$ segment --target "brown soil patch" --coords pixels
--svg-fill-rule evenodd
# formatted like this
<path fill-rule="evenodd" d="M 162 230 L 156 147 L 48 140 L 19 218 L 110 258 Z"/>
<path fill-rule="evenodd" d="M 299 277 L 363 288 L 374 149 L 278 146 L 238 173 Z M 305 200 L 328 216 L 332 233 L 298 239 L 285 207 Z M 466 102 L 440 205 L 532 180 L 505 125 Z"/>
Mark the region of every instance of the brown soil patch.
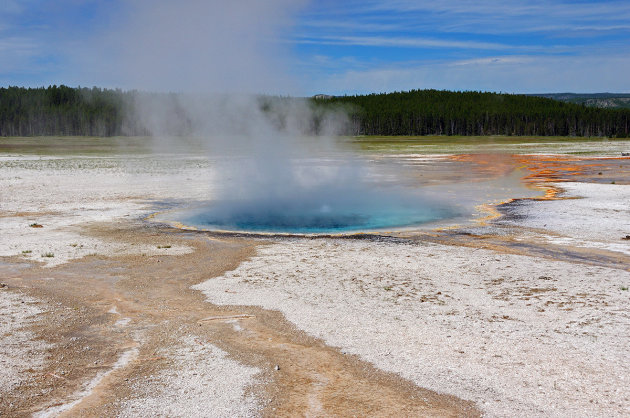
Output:
<path fill-rule="evenodd" d="M 119 410 L 120 401 L 134 396 L 133 387 L 170 364 L 158 354 L 160 348 L 175 344 L 183 335 L 193 335 L 200 343 L 209 342 L 228 352 L 237 361 L 263 369 L 267 383 L 251 389 L 268 401 L 263 412 L 266 416 L 312 415 L 317 416 L 478 416 L 479 412 L 472 403 L 422 389 L 396 375 L 383 372 L 353 356 L 346 355 L 296 329 L 279 313 L 252 307 L 218 307 L 205 302 L 201 292 L 191 290 L 190 286 L 219 275 L 251 256 L 260 243 L 241 238 L 209 239 L 206 234 L 148 228 L 142 224 L 132 224 L 124 227 L 96 226 L 85 232 L 105 238 L 137 244 L 161 245 L 165 243 L 195 247 L 195 253 L 176 256 L 124 256 L 111 258 L 91 256 L 53 268 L 42 268 L 25 264 L 16 259 L 0 264 L 0 272 L 11 289 L 18 289 L 48 303 L 44 319 L 34 330 L 39 337 L 55 345 L 48 353 L 45 370 L 30 372 L 32 379 L 7 395 L 0 404 L 0 415 L 27 416 L 44 408 L 67 403 L 69 397 L 100 373 L 110 370 L 122 353 L 131 347 L 138 348 L 138 357 L 127 366 L 111 373 L 86 397 L 68 413 L 83 416 L 113 416 Z M 116 321 L 122 317 L 131 319 L 125 327 L 116 326 Z M 242 330 L 236 331 L 229 320 L 238 320 Z"/>

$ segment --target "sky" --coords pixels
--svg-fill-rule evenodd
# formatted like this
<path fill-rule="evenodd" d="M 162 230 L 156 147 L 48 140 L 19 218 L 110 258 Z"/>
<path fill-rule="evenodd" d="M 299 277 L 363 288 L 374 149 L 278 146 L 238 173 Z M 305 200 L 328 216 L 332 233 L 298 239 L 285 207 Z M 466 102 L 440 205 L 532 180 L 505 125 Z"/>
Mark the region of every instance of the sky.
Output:
<path fill-rule="evenodd" d="M 276 94 L 350 94 L 421 89 L 476 90 L 516 93 L 569 92 L 630 92 L 630 1 L 554 1 L 478 0 L 474 1 L 350 0 L 234 0 L 230 2 L 215 0 L 1 0 L 0 5 L 0 86 L 44 86 L 55 84 L 164 90 L 232 90 Z"/>

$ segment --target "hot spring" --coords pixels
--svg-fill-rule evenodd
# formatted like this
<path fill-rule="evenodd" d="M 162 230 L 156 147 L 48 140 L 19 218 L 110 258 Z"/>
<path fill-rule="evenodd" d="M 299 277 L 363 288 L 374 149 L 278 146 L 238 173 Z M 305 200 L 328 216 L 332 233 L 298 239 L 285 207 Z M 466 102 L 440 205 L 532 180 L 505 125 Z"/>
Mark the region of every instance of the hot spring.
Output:
<path fill-rule="evenodd" d="M 500 203 L 515 197 L 527 198 L 541 196 L 545 191 L 529 187 L 520 180 L 526 174 L 516 167 L 489 174 L 468 161 L 457 161 L 439 156 L 414 159 L 406 155 L 393 158 L 401 164 L 377 163 L 375 159 L 357 161 L 333 152 L 305 158 L 290 158 L 260 167 L 253 163 L 257 160 L 223 157 L 210 160 L 213 174 L 208 177 L 209 190 L 197 194 L 208 198 L 185 202 L 185 208 L 177 208 L 161 213 L 155 219 L 210 231 L 225 231 L 241 233 L 299 234 L 350 234 L 359 232 L 390 231 L 470 223 L 476 218 L 489 215 L 483 209 L 487 204 Z M 498 162 L 510 157 L 495 153 L 492 158 Z"/>
<path fill-rule="evenodd" d="M 314 199 L 314 196 L 295 196 L 291 199 L 276 200 L 220 201 L 176 213 L 175 217 L 177 221 L 183 224 L 206 230 L 265 233 L 304 234 L 331 234 L 407 227 L 454 217 L 457 213 L 452 208 L 428 202 L 418 196 L 408 195 L 403 198 L 400 194 L 388 192 L 373 192 L 369 194 L 357 195 L 351 198 L 343 197 L 336 199 Z"/>
<path fill-rule="evenodd" d="M 451 205 L 434 198 L 428 198 L 421 189 L 391 184 L 387 185 L 377 182 L 362 181 L 350 176 L 341 175 L 321 180 L 315 183 L 301 182 L 295 179 L 288 182 L 274 180 L 272 184 L 260 184 L 254 179 L 244 191 L 241 182 L 224 182 L 223 191 L 217 193 L 217 200 L 196 204 L 192 208 L 170 212 L 168 218 L 182 224 L 205 230 L 261 233 L 298 234 L 338 234 L 408 227 L 455 217 L 459 214 Z M 234 190 L 236 186 L 242 186 L 238 191 Z"/>

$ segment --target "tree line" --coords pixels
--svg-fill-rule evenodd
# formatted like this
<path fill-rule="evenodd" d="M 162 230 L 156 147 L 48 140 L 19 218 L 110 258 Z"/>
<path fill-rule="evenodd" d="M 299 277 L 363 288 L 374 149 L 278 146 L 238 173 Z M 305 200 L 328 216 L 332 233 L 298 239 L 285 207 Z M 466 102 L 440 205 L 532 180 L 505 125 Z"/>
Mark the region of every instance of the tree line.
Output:
<path fill-rule="evenodd" d="M 630 133 L 630 109 L 602 109 L 540 97 L 482 92 L 460 92 L 429 90 L 414 90 L 407 92 L 316 98 L 320 106 L 342 106 L 348 110 L 349 122 L 348 133 L 352 135 L 465 135 L 572 136 L 628 137 Z"/>
<path fill-rule="evenodd" d="M 467 135 L 571 136 L 630 137 L 630 109 L 601 109 L 541 97 L 481 92 L 458 92 L 431 90 L 414 90 L 404 92 L 348 96 L 323 96 L 307 99 L 265 96 L 258 99 L 260 109 L 276 124 L 283 119 L 278 113 L 291 107 L 289 102 L 293 100 L 307 101 L 312 110 L 303 116 L 310 119 L 302 123 L 308 133 L 319 133 L 329 113 L 342 111 L 346 120 L 342 133 L 350 135 Z M 0 88 L 0 136 L 32 136 L 55 135 L 82 136 L 141 136 L 150 134 L 145 122 L 146 118 L 137 103 L 142 103 L 146 114 L 146 103 L 161 109 L 169 109 L 168 125 L 162 131 L 172 135 L 186 135 L 195 131 L 194 121 L 182 106 L 179 96 L 165 93 L 150 93 L 94 88 L 72 88 L 65 86 L 50 86 L 46 88 L 26 88 L 16 87 Z"/>
<path fill-rule="evenodd" d="M 51 86 L 47 88 L 22 88 L 16 87 L 0 88 L 0 136 L 7 136 L 68 135 L 104 136 L 120 135 L 124 109 L 123 98 L 125 94 L 121 91 L 82 88 L 77 89 L 64 86 Z"/>

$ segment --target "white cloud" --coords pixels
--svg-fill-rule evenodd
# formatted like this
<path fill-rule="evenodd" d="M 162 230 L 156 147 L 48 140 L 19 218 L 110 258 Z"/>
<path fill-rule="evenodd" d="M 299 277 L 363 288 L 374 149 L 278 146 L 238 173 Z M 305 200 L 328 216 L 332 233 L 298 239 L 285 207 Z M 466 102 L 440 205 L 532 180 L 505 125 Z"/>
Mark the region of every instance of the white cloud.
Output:
<path fill-rule="evenodd" d="M 402 90 L 433 88 L 437 89 L 497 91 L 517 93 L 564 92 L 630 92 L 630 80 L 627 76 L 630 72 L 630 56 L 624 55 L 604 56 L 556 57 L 536 56 L 514 56 L 419 64 L 411 64 L 362 70 L 352 70 L 321 78 L 315 84 L 313 91 L 336 94 L 364 92 L 382 92 Z"/>
<path fill-rule="evenodd" d="M 23 11 L 24 7 L 24 2 L 20 2 L 16 0 L 3 0 L 0 4 L 0 13 L 3 14 L 14 14 Z"/>
<path fill-rule="evenodd" d="M 408 37 L 366 36 L 324 36 L 314 39 L 296 39 L 296 43 L 326 44 L 333 45 L 366 46 L 401 47 L 424 48 L 447 48 L 470 49 L 476 49 L 497 50 L 513 48 L 508 45 L 496 43 L 468 41 L 455 41 L 436 39 L 417 37 L 412 38 Z"/>
<path fill-rule="evenodd" d="M 331 18 L 321 19 L 314 19 L 303 19 L 299 24 L 304 27 L 329 30 L 333 29 L 356 32 L 377 31 L 395 31 L 402 30 L 400 26 L 395 24 L 391 24 L 368 22 L 360 22 L 344 20 L 335 20 Z"/>
<path fill-rule="evenodd" d="M 8 84 L 5 78 L 8 78 L 8 75 L 14 72 L 31 73 L 35 70 L 33 67 L 33 60 L 41 55 L 41 51 L 39 45 L 31 39 L 24 37 L 6 37 L 0 39 L 0 61 L 3 65 L 0 65 L 0 86 Z"/>
<path fill-rule="evenodd" d="M 388 1 L 368 1 L 369 7 L 375 10 L 392 10 L 400 12 L 411 12 L 415 11 L 444 13 L 469 16 L 473 15 L 515 17 L 534 17 L 539 18 L 543 17 L 559 19 L 581 19 L 592 20 L 604 17 L 612 19 L 622 19 L 630 17 L 630 4 L 626 1 L 565 1 L 531 0 L 525 2 L 521 0 L 484 0 L 466 1 L 435 0 L 427 1 L 403 0 L 390 0 Z"/>
<path fill-rule="evenodd" d="M 75 60 L 78 71 L 76 78 L 94 77 L 124 87 L 163 91 L 207 91 L 270 92 L 291 89 L 291 81 L 284 70 L 289 59 L 288 45 L 277 41 L 283 31 L 293 24 L 293 14 L 302 2 L 293 0 L 275 0 L 271 1 L 245 0 L 235 2 L 192 0 L 181 2 L 173 0 L 139 0 L 123 11 L 121 20 L 107 27 L 103 33 L 76 48 Z M 92 85 L 94 81 L 87 80 L 84 84 Z"/>
<path fill-rule="evenodd" d="M 442 32 L 463 32 L 481 34 L 505 34 L 540 32 L 555 32 L 579 30 L 590 27 L 627 27 L 627 23 L 630 19 L 630 1 L 563 1 L 535 0 L 531 1 L 513 0 L 485 0 L 467 1 L 435 0 L 429 1 L 407 0 L 366 0 L 359 2 L 344 2 L 342 6 L 337 6 L 336 12 L 341 16 L 338 24 L 329 27 L 341 26 L 351 20 L 358 29 L 363 24 L 367 26 L 374 23 L 375 15 L 379 20 L 380 25 L 385 23 L 401 30 L 413 30 L 420 26 Z"/>
<path fill-rule="evenodd" d="M 187 90 L 287 92 L 297 89 L 284 70 L 292 59 L 290 52 L 291 46 L 278 40 L 294 24 L 295 12 L 308 0 L 240 0 L 236 3 L 217 0 L 155 0 L 113 1 L 110 8 L 91 0 L 0 0 L 0 83 L 92 85 L 166 91 Z M 69 22 L 70 17 L 85 14 L 85 21 Z M 85 8 L 87 2 L 95 2 L 95 7 Z M 45 27 L 40 23 L 50 21 L 52 25 Z M 29 73 L 29 77 L 20 77 L 21 73 Z"/>

